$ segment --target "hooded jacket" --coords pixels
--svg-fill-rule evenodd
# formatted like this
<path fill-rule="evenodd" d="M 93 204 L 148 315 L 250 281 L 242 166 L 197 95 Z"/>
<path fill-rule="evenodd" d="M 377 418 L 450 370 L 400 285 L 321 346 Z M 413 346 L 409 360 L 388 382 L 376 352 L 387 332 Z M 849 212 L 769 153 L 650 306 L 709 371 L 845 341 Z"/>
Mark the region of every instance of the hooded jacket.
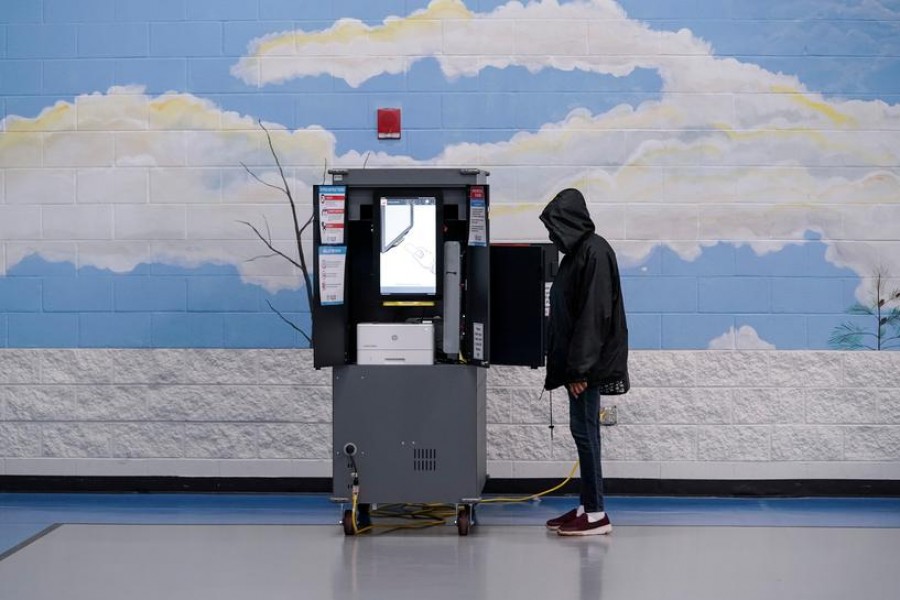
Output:
<path fill-rule="evenodd" d="M 627 369 L 628 333 L 617 263 L 614 251 L 605 239 L 597 235 L 583 196 L 577 189 L 566 189 L 561 192 L 545 207 L 540 218 L 548 230 L 550 239 L 564 255 L 551 288 L 550 303 L 549 342 L 545 388 L 551 390 L 569 383 L 585 381 L 591 386 L 599 385 L 601 394 L 624 394 L 630 387 Z"/>

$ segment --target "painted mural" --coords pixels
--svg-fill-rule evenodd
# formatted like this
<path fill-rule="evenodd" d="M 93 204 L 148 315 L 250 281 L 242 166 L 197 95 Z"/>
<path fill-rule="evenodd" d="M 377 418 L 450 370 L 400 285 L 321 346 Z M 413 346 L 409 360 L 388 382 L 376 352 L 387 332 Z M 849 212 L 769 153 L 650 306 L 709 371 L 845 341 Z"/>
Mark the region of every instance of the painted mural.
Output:
<path fill-rule="evenodd" d="M 0 347 L 304 347 L 307 341 L 272 312 L 270 305 L 306 328 L 310 317 L 300 274 L 286 260 L 269 256 L 245 222 L 253 223 L 287 251 L 295 246 L 289 207 L 275 186 L 281 182 L 259 122 L 268 128 L 305 221 L 313 187 L 330 167 L 462 166 L 488 169 L 492 188 L 492 234 L 495 240 L 546 240 L 536 215 L 559 188 L 578 187 L 585 193 L 600 233 L 612 242 L 621 263 L 632 342 L 639 349 L 898 349 L 900 344 L 900 11 L 896 3 L 816 0 L 747 2 L 635 0 L 495 2 L 485 0 L 253 1 L 21 0 L 0 8 Z M 378 107 L 402 107 L 404 132 L 400 140 L 376 140 L 374 115 Z"/>

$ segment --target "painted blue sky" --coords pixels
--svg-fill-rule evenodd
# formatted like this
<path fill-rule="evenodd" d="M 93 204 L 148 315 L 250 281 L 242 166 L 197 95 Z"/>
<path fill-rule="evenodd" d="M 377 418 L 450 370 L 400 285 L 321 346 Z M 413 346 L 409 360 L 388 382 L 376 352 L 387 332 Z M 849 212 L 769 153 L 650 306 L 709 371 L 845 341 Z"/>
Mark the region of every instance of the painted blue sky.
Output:
<path fill-rule="evenodd" d="M 244 282 L 234 266 L 208 265 L 190 269 L 159 264 L 144 264 L 124 275 L 93 268 L 76 269 L 71 263 L 53 263 L 34 257 L 21 261 L 0 283 L 0 347 L 307 347 L 306 341 L 268 309 L 267 301 L 308 332 L 310 316 L 302 289 L 271 293 L 254 284 Z M 829 349 L 828 338 L 834 327 L 847 320 L 869 328 L 867 319 L 847 315 L 845 311 L 853 302 L 859 279 L 850 269 L 838 269 L 825 260 L 826 245 L 811 240 L 761 257 L 748 247 L 722 243 L 705 249 L 698 259 L 687 262 L 666 248 L 658 247 L 642 265 L 621 268 L 632 348 L 639 349 L 707 349 L 714 338 L 750 325 L 763 341 L 779 349 Z"/>
<path fill-rule="evenodd" d="M 269 303 L 308 334 L 310 330 L 310 317 L 303 289 L 271 293 L 256 285 L 245 283 L 233 266 L 207 264 L 192 269 L 161 264 L 142 264 L 129 273 L 114 273 L 105 269 L 87 268 L 77 269 L 69 262 L 50 262 L 34 256 L 22 261 L 0 280 L 0 314 L 5 313 L 0 330 L 0 346 L 17 347 L 240 348 L 284 348 L 307 347 L 305 339 L 268 308 Z"/>

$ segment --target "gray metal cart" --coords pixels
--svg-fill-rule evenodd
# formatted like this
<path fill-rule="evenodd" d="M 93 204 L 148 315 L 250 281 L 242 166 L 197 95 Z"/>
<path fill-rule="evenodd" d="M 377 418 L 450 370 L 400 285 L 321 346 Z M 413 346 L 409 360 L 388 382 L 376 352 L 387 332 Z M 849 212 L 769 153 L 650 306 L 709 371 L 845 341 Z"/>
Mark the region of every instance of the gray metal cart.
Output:
<path fill-rule="evenodd" d="M 486 370 L 480 367 L 447 364 L 398 366 L 350 365 L 334 368 L 333 469 L 335 501 L 350 502 L 354 462 L 359 481 L 359 501 L 361 505 L 396 503 L 439 503 L 456 505 L 457 527 L 461 535 L 466 535 L 474 521 L 474 509 L 486 481 Z M 345 512 L 345 531 L 352 534 L 351 514 Z M 365 521 L 367 516 L 364 508 L 357 518 Z"/>

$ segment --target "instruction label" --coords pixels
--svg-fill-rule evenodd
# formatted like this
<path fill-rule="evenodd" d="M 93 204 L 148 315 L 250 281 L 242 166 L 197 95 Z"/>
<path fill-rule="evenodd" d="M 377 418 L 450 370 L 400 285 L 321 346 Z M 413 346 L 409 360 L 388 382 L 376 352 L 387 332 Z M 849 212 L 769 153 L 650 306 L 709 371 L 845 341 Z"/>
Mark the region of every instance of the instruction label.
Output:
<path fill-rule="evenodd" d="M 319 220 L 321 244 L 330 245 L 339 245 L 344 243 L 346 204 L 346 186 L 319 186 Z"/>
<path fill-rule="evenodd" d="M 473 360 L 484 360 L 484 328 L 483 323 L 475 322 L 473 325 Z"/>
<path fill-rule="evenodd" d="M 321 306 L 336 305 L 344 304 L 344 286 L 347 246 L 320 246 L 319 250 L 318 271 L 320 302 Z"/>
<path fill-rule="evenodd" d="M 545 317 L 550 317 L 551 297 L 551 292 L 552 282 L 546 282 L 544 286 L 544 313 Z"/>
<path fill-rule="evenodd" d="M 480 186 L 472 186 L 469 191 L 470 205 L 468 246 L 487 246 L 487 223 L 486 204 L 484 188 Z"/>

